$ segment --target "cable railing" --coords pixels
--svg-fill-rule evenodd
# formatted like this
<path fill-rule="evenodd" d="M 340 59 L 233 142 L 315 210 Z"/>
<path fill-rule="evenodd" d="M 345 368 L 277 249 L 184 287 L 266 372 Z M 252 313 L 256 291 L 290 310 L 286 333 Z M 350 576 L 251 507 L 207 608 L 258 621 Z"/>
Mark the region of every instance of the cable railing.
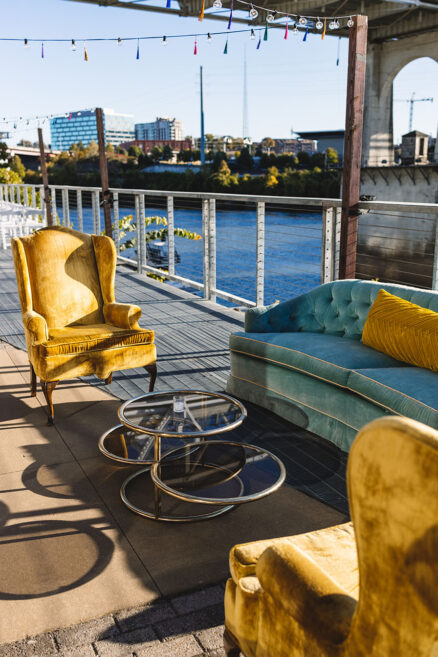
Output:
<path fill-rule="evenodd" d="M 250 307 L 284 300 L 302 293 L 318 285 L 338 278 L 341 222 L 341 199 L 262 196 L 216 193 L 111 188 L 113 234 L 119 263 L 131 266 L 138 272 L 184 287 L 207 300 L 228 305 Z M 365 201 L 360 203 L 357 257 L 357 277 L 438 289 L 438 248 L 437 229 L 438 205 Z M 89 233 L 101 233 L 105 229 L 101 188 L 50 185 L 50 203 L 55 223 Z M 47 224 L 42 186 L 1 184 L 0 200 L 21 204 L 34 212 L 39 208 L 41 224 Z M 165 224 L 145 222 L 144 217 L 162 217 L 167 225 L 167 240 L 152 239 Z M 174 229 L 182 229 L 203 239 L 182 239 Z M 123 228 L 131 215 L 135 228 L 127 234 Z"/>

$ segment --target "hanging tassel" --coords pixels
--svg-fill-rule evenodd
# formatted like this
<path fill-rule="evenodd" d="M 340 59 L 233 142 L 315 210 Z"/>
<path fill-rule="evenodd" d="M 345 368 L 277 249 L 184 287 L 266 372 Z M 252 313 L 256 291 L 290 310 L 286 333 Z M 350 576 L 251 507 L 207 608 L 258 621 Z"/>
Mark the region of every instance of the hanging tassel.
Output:
<path fill-rule="evenodd" d="M 140 58 L 139 43 L 139 39 L 137 39 L 137 44 L 136 59 L 139 60 Z"/>
<path fill-rule="evenodd" d="M 203 0 L 202 3 L 201 10 L 198 19 L 200 21 L 202 21 L 204 17 L 205 5 L 205 0 Z"/>
<path fill-rule="evenodd" d="M 340 58 L 340 47 L 341 37 L 339 37 L 338 40 L 337 57 L 336 65 L 337 67 L 339 66 Z"/>
<path fill-rule="evenodd" d="M 224 49 L 223 54 L 227 54 L 228 52 L 228 36 L 227 38 Z"/>
<path fill-rule="evenodd" d="M 166 4 L 166 8 L 169 8 L 167 9 L 171 8 L 171 0 L 167 0 Z"/>
<path fill-rule="evenodd" d="M 258 49 L 256 50 L 260 49 L 261 45 L 261 35 L 259 32 L 259 38 L 256 49 Z"/>
<path fill-rule="evenodd" d="M 87 51 L 86 47 L 86 43 L 84 40 L 84 60 L 88 62 L 89 60 Z"/>
<path fill-rule="evenodd" d="M 264 34 L 263 40 L 266 41 L 268 40 L 268 22 L 266 22 L 266 24 Z"/>
<path fill-rule="evenodd" d="M 197 41 L 195 38 L 194 47 L 194 55 L 197 55 Z"/>
<path fill-rule="evenodd" d="M 286 26 L 285 30 L 284 39 L 288 39 L 288 29 L 289 17 L 287 14 L 286 21 Z"/>
<path fill-rule="evenodd" d="M 307 26 L 303 39 L 303 41 L 306 41 L 307 39 L 308 31 L 309 33 L 309 29 Z"/>
<path fill-rule="evenodd" d="M 322 38 L 322 40 L 324 39 L 326 32 L 326 28 L 327 20 L 325 17 L 324 21 L 324 25 L 321 38 Z"/>
<path fill-rule="evenodd" d="M 231 28 L 233 13 L 233 8 L 234 0 L 231 0 L 231 3 L 230 14 L 227 28 L 228 30 Z"/>
<path fill-rule="evenodd" d="M 41 48 L 41 58 L 44 58 L 44 44 L 42 41 Z"/>

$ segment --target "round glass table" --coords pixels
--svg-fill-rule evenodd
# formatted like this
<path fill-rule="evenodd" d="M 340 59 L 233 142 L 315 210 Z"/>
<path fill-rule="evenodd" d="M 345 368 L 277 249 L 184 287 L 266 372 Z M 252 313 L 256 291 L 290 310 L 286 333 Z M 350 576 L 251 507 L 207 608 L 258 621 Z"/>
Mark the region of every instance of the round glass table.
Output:
<path fill-rule="evenodd" d="M 256 500 L 278 490 L 285 478 L 285 468 L 279 459 L 269 452 L 256 446 L 225 440 L 209 440 L 213 437 L 238 427 L 246 417 L 246 409 L 240 402 L 225 394 L 186 390 L 171 392 L 149 393 L 123 403 L 118 414 L 122 423 L 103 434 L 99 441 L 99 448 L 105 456 L 122 463 L 148 466 L 130 475 L 121 486 L 121 497 L 125 505 L 133 511 L 145 517 L 163 521 L 180 522 L 211 518 L 231 510 L 235 505 Z"/>

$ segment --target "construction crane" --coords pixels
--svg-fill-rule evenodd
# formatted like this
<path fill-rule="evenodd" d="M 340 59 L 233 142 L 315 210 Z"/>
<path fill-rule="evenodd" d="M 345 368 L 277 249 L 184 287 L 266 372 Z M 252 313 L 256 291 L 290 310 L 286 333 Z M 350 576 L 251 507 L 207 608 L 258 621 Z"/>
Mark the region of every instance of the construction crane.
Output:
<path fill-rule="evenodd" d="M 416 99 L 415 96 L 415 92 L 413 92 L 410 99 L 399 99 L 395 102 L 407 102 L 410 104 L 409 121 L 409 132 L 411 132 L 413 127 L 413 117 L 414 103 L 417 102 L 433 102 L 434 98 L 426 98 Z"/>

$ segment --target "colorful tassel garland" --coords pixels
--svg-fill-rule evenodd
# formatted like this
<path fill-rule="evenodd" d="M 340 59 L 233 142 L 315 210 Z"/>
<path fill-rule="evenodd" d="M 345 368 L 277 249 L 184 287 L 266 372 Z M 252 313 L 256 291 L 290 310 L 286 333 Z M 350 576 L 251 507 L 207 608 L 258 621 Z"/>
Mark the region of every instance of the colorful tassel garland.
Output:
<path fill-rule="evenodd" d="M 194 55 L 197 55 L 197 41 L 195 38 L 194 47 Z"/>
<path fill-rule="evenodd" d="M 171 8 L 171 0 L 167 0 L 166 4 L 166 8 Z"/>
<path fill-rule="evenodd" d="M 268 40 L 268 22 L 266 22 L 266 24 L 264 34 L 263 40 L 266 41 Z"/>
<path fill-rule="evenodd" d="M 89 60 L 87 51 L 86 47 L 86 43 L 84 41 L 84 60 L 88 62 Z"/>
<path fill-rule="evenodd" d="M 256 50 L 260 49 L 261 45 L 261 34 L 259 34 L 259 38 L 256 49 L 258 49 Z"/>
<path fill-rule="evenodd" d="M 231 0 L 231 3 L 230 14 L 227 28 L 228 30 L 231 28 L 233 13 L 233 8 L 234 0 Z"/>
<path fill-rule="evenodd" d="M 309 33 L 309 29 L 307 26 L 303 39 L 303 41 L 306 41 L 307 39 L 308 31 Z"/>
<path fill-rule="evenodd" d="M 205 0 L 203 0 L 202 3 L 200 14 L 198 18 L 199 21 L 202 21 L 204 17 L 205 5 Z"/>
<path fill-rule="evenodd" d="M 224 49 L 223 54 L 227 54 L 228 52 L 228 38 L 227 38 Z"/>
<path fill-rule="evenodd" d="M 284 39 L 288 39 L 288 29 L 289 17 L 287 14 L 286 21 L 286 26 L 285 30 Z"/>
<path fill-rule="evenodd" d="M 322 38 L 322 40 L 324 39 L 326 32 L 326 26 L 327 20 L 325 17 L 324 21 L 324 25 L 321 38 Z"/>
<path fill-rule="evenodd" d="M 138 61 L 140 57 L 139 44 L 139 39 L 137 39 L 137 45 L 136 58 Z"/>
<path fill-rule="evenodd" d="M 42 43 L 41 46 L 41 58 L 44 58 L 44 43 Z"/>

